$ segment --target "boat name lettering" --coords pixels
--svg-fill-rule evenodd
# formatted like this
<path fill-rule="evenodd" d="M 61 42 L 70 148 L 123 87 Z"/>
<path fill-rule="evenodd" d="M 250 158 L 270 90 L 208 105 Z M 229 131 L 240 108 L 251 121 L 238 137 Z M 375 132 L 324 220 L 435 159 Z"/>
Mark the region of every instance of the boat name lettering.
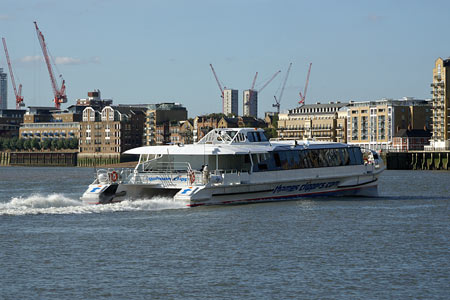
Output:
<path fill-rule="evenodd" d="M 339 181 L 334 181 L 330 182 L 312 183 L 301 184 L 297 185 L 278 185 L 278 186 L 274 188 L 273 193 L 287 192 L 302 191 L 308 191 L 320 189 L 324 189 L 336 186 L 339 184 Z"/>
<path fill-rule="evenodd" d="M 150 181 L 154 181 L 158 180 L 163 181 L 176 181 L 187 182 L 187 178 L 183 177 L 182 177 L 179 175 L 172 179 L 169 177 L 162 176 L 148 177 L 149 182 Z"/>

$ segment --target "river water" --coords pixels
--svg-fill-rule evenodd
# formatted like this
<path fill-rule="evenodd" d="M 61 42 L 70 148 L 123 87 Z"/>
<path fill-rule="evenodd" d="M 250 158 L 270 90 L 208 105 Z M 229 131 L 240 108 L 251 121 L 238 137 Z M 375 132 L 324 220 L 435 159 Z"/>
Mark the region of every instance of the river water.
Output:
<path fill-rule="evenodd" d="M 101 206 L 83 206 L 79 198 L 93 178 L 93 168 L 42 168 L 0 167 L 0 299 L 448 299 L 450 292 L 450 172 L 412 171 L 385 171 L 380 180 L 379 197 L 367 199 L 355 198 L 306 199 L 290 202 L 189 208 L 168 198 L 148 199 Z"/>

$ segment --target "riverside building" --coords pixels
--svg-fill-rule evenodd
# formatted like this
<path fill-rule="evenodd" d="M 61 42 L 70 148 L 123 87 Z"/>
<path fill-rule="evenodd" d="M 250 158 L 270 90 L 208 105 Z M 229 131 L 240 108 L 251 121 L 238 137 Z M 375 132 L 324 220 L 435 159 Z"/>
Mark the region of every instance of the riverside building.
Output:
<path fill-rule="evenodd" d="M 449 84 L 450 73 L 449 75 L 450 58 L 446 59 L 438 58 L 435 62 L 435 66 L 433 70 L 433 81 L 431 84 L 432 89 L 431 94 L 432 94 L 433 126 L 431 144 L 428 150 L 446 150 L 450 149 L 450 116 L 449 111 L 450 107 Z"/>
<path fill-rule="evenodd" d="M 112 104 L 112 99 L 102 100 L 99 89 L 92 92 L 88 92 L 88 98 L 76 100 L 76 105 L 71 105 L 65 110 L 58 110 L 53 107 L 30 106 L 23 117 L 23 122 L 20 127 L 20 137 L 25 139 L 30 138 L 36 138 L 41 140 L 50 139 L 80 138 L 80 122 L 82 119 L 82 112 L 87 107 L 91 107 L 96 110 L 100 110 L 104 107 Z"/>
<path fill-rule="evenodd" d="M 349 103 L 333 102 L 323 104 L 319 103 L 313 104 L 309 104 L 289 110 L 288 113 L 279 113 L 277 134 L 280 139 L 293 140 L 314 139 L 320 141 L 341 142 L 345 143 L 347 139 L 346 134 L 346 128 L 347 124 L 346 119 L 347 112 L 346 107 Z"/>
<path fill-rule="evenodd" d="M 89 107 L 85 108 L 82 113 L 82 120 L 79 125 L 80 129 L 79 150 L 79 161 L 84 161 L 99 158 L 104 161 L 117 162 L 121 160 L 121 153 L 129 149 L 142 146 L 142 140 L 145 117 L 145 110 L 139 107 L 125 106 L 105 106 L 100 110 Z"/>
<path fill-rule="evenodd" d="M 411 97 L 405 97 L 397 100 L 391 99 L 385 99 L 370 101 L 351 101 L 348 106 L 347 125 L 347 131 L 348 143 L 364 147 L 373 150 L 385 150 L 393 148 L 393 137 L 402 129 L 430 129 L 432 126 L 432 106 L 431 101 L 415 99 Z"/>
<path fill-rule="evenodd" d="M 26 139 L 36 138 L 42 141 L 46 139 L 50 139 L 79 138 L 79 122 L 81 119 L 81 111 L 74 106 L 69 107 L 69 109 L 63 111 L 57 110 L 53 107 L 48 107 L 30 106 L 25 114 L 23 118 L 23 122 L 20 127 L 20 137 Z"/>
<path fill-rule="evenodd" d="M 25 110 L 8 109 L 0 109 L 0 137 L 9 138 L 15 137 L 19 137 L 19 133 L 20 125 L 23 121 L 25 112 Z"/>
<path fill-rule="evenodd" d="M 183 121 L 187 119 L 187 109 L 178 103 L 160 103 L 158 104 L 142 105 L 145 109 L 145 119 L 143 139 L 143 144 L 148 146 L 153 145 L 160 145 L 170 143 L 170 123 L 173 122 Z"/>

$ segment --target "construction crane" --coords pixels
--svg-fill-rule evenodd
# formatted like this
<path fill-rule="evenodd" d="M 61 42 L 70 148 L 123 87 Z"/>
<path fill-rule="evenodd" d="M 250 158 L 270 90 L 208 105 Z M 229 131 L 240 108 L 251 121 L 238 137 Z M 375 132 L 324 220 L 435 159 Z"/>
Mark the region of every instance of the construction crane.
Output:
<path fill-rule="evenodd" d="M 280 93 L 278 100 L 275 94 L 274 96 L 275 102 L 272 106 L 277 108 L 277 114 L 281 113 L 280 112 L 280 105 L 281 101 L 284 91 L 287 81 L 290 71 L 292 64 L 293 63 L 290 63 L 284 79 L 282 87 Z"/>
<path fill-rule="evenodd" d="M 306 94 L 309 81 L 310 74 L 312 63 L 310 63 L 309 68 L 307 75 L 307 77 L 303 94 L 301 92 L 299 93 L 300 97 L 300 99 L 299 104 L 303 106 L 305 103 Z"/>
<path fill-rule="evenodd" d="M 267 87 L 268 84 L 273 81 L 278 74 L 281 73 L 281 70 L 280 70 L 276 72 L 275 73 L 259 90 L 256 91 L 259 93 L 261 93 L 264 88 Z"/>
<path fill-rule="evenodd" d="M 264 88 L 267 87 L 268 84 L 273 81 L 278 74 L 282 72 L 281 71 L 280 69 L 279 71 L 275 72 L 269 80 L 264 83 L 262 87 L 257 90 L 256 91 L 256 92 L 261 93 Z M 258 73 L 259 72 L 256 72 L 252 85 L 251 89 L 249 91 L 249 97 L 247 100 L 246 105 L 249 105 L 251 101 L 252 92 L 255 91 L 254 88 L 256 80 Z"/>
<path fill-rule="evenodd" d="M 252 95 L 252 94 L 254 90 L 255 85 L 258 74 L 258 72 L 256 72 L 253 80 L 251 88 L 249 89 L 248 98 L 245 104 L 245 105 L 249 105 L 251 101 Z"/>
<path fill-rule="evenodd" d="M 67 103 L 67 97 L 65 91 L 66 87 L 65 86 L 65 81 L 66 80 L 62 79 L 62 83 L 60 88 L 58 88 L 57 82 L 52 68 L 47 48 L 44 37 L 41 31 L 40 31 L 36 22 L 34 22 L 35 27 L 39 42 L 43 52 L 44 57 L 48 70 L 53 90 L 55 107 L 56 109 L 60 109 L 60 103 Z M 60 75 L 61 79 L 63 77 Z"/>
<path fill-rule="evenodd" d="M 16 90 L 16 85 L 12 67 L 7 47 L 5 38 L 2 38 L 3 45 L 9 70 L 10 75 L 16 100 L 16 109 L 20 109 L 20 107 L 24 107 L 25 105 L 23 101 L 23 96 L 21 95 L 22 91 L 22 84 L 19 84 L 18 90 L 17 88 Z"/>
<path fill-rule="evenodd" d="M 212 64 L 210 64 L 210 66 L 216 81 L 221 93 L 222 105 L 222 110 L 223 114 L 225 112 L 224 109 L 224 88 L 222 88 L 222 85 L 218 77 Z"/>

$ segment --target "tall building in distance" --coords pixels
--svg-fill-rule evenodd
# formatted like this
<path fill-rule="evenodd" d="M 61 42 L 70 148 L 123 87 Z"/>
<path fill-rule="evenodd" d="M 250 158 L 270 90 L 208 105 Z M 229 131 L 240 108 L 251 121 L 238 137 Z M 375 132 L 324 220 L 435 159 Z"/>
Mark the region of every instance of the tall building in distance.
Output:
<path fill-rule="evenodd" d="M 7 108 L 7 74 L 3 72 L 3 68 L 0 68 L 0 110 L 6 110 Z"/>
<path fill-rule="evenodd" d="M 254 90 L 245 90 L 243 93 L 243 116 L 246 117 L 252 117 L 257 118 L 258 102 L 258 91 Z"/>
<path fill-rule="evenodd" d="M 238 116 L 238 108 L 239 104 L 238 99 L 238 90 L 230 89 L 224 89 L 223 94 L 223 113 L 227 116 L 231 114 L 231 115 Z"/>
<path fill-rule="evenodd" d="M 433 127 L 431 143 L 431 148 L 438 149 L 450 149 L 450 124 L 449 119 L 450 115 L 448 111 L 450 108 L 449 90 L 448 92 L 450 73 L 449 75 L 450 58 L 446 59 L 438 58 L 435 62 L 435 66 L 433 70 L 433 81 L 431 85 L 432 89 L 431 94 L 432 92 Z"/>

